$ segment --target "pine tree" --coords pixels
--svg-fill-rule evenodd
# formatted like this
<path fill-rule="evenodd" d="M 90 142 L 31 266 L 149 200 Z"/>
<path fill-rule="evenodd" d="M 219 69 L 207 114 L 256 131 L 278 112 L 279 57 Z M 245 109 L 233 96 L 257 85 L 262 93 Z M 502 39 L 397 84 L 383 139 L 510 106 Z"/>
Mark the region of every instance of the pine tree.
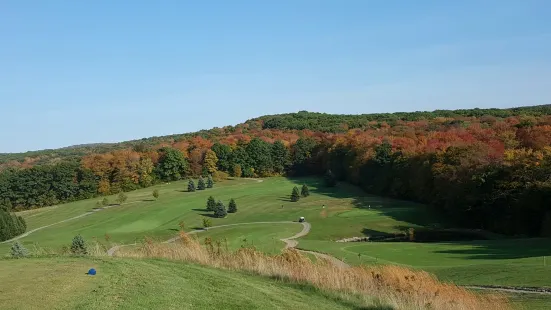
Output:
<path fill-rule="evenodd" d="M 291 198 L 290 198 L 292 202 L 296 202 L 299 201 L 300 198 L 299 191 L 298 187 L 295 186 L 292 191 Z"/>
<path fill-rule="evenodd" d="M 201 177 L 200 177 L 197 184 L 197 189 L 200 190 L 204 190 L 205 188 L 205 182 L 203 178 Z"/>
<path fill-rule="evenodd" d="M 222 218 L 226 217 L 227 213 L 226 209 L 223 203 L 219 200 L 216 204 L 216 206 L 214 212 L 214 216 L 218 218 Z"/>
<path fill-rule="evenodd" d="M 17 258 L 21 258 L 25 257 L 29 255 L 28 251 L 19 241 L 15 241 L 12 246 L 11 249 L 11 253 L 12 257 Z"/>
<path fill-rule="evenodd" d="M 207 179 L 207 183 L 206 187 L 209 188 L 213 188 L 214 184 L 214 182 L 212 177 L 213 176 L 209 174 Z"/>
<path fill-rule="evenodd" d="M 232 198 L 229 203 L 228 207 L 228 211 L 226 212 L 231 213 L 236 213 L 237 211 L 237 206 L 235 200 Z"/>
<path fill-rule="evenodd" d="M 87 247 L 85 242 L 81 235 L 78 235 L 73 238 L 71 247 L 70 249 L 73 254 L 88 254 Z"/>
<path fill-rule="evenodd" d="M 206 210 L 209 211 L 215 211 L 216 204 L 215 200 L 213 196 L 209 196 L 208 200 L 207 201 Z"/>
<path fill-rule="evenodd" d="M 188 192 L 194 192 L 195 190 L 195 184 L 193 180 L 191 179 L 189 179 L 188 186 Z"/>
<path fill-rule="evenodd" d="M 301 189 L 301 196 L 304 197 L 308 197 L 310 194 L 308 186 L 304 184 Z"/>
<path fill-rule="evenodd" d="M 336 185 L 336 179 L 331 170 L 328 170 L 324 177 L 325 185 L 328 187 L 335 187 Z"/>

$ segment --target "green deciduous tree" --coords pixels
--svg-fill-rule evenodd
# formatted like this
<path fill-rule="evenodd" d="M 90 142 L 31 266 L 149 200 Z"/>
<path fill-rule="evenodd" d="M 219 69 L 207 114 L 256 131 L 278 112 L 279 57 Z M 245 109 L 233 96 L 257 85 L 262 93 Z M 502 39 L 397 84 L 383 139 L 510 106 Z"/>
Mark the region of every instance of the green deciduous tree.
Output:
<path fill-rule="evenodd" d="M 231 199 L 228 206 L 228 213 L 236 213 L 237 211 L 237 205 L 234 199 L 232 197 Z"/>
<path fill-rule="evenodd" d="M 208 218 L 204 217 L 206 218 L 203 218 L 202 223 L 203 221 L 203 226 L 206 230 L 207 229 L 212 226 L 212 221 Z"/>
<path fill-rule="evenodd" d="M 166 181 L 179 180 L 183 178 L 187 173 L 188 167 L 188 163 L 183 154 L 180 150 L 172 148 L 162 148 L 162 154 L 159 160 L 157 167 L 159 174 L 162 179 Z"/>
<path fill-rule="evenodd" d="M 215 153 L 217 157 L 218 160 L 217 165 L 218 170 L 229 172 L 232 167 L 232 150 L 230 146 L 229 145 L 221 144 L 217 142 L 211 148 Z"/>
<path fill-rule="evenodd" d="M 289 150 L 282 141 L 278 140 L 279 141 L 275 141 L 271 148 L 271 156 L 273 165 L 273 169 L 275 173 L 282 174 L 286 171 L 287 168 L 290 164 L 290 155 Z"/>
<path fill-rule="evenodd" d="M 301 196 L 304 197 L 308 197 L 310 194 L 308 186 L 305 184 L 304 184 L 301 189 Z"/>
<path fill-rule="evenodd" d="M 300 197 L 299 191 L 298 187 L 295 186 L 292 191 L 292 193 L 290 198 L 292 202 L 296 202 L 299 201 Z"/>

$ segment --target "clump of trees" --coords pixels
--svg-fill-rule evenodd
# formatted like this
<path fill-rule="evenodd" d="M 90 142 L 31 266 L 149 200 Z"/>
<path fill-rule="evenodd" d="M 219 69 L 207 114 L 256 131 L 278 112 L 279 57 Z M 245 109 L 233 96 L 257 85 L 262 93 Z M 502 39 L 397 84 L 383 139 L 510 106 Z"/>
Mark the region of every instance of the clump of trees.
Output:
<path fill-rule="evenodd" d="M 26 223 L 24 219 L 20 216 L 7 212 L 0 208 L 0 241 L 3 241 L 11 239 L 19 235 L 23 234 L 26 230 Z"/>
<path fill-rule="evenodd" d="M 300 196 L 298 187 L 295 186 L 292 191 L 290 198 L 290 199 L 292 202 L 296 202 L 300 200 Z"/>
<path fill-rule="evenodd" d="M 213 181 L 212 175 L 209 174 L 207 180 L 207 184 L 206 184 L 207 186 L 205 187 L 209 188 L 213 188 L 214 184 L 214 179 Z"/>

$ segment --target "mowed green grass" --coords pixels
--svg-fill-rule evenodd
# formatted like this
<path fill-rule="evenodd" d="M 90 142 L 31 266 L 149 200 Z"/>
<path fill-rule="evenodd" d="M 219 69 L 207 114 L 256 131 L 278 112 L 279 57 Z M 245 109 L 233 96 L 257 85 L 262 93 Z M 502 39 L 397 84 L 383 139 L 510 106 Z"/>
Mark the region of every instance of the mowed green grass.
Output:
<path fill-rule="evenodd" d="M 216 184 L 215 188 L 191 193 L 185 191 L 187 183 L 183 181 L 160 185 L 127 193 L 129 199 L 125 204 L 100 211 L 84 217 L 61 223 L 57 222 L 91 211 L 101 198 L 86 200 L 22 213 L 28 223 L 29 230 L 47 225 L 56 224 L 33 233 L 21 239 L 24 245 L 30 248 L 34 246 L 57 249 L 70 244 L 72 237 L 79 233 L 88 241 L 94 239 L 105 244 L 105 235 L 109 236 L 110 243 L 125 244 L 142 240 L 145 236 L 157 238 L 169 238 L 175 235 L 180 221 L 185 221 L 186 231 L 202 227 L 202 219 L 210 214 L 204 210 L 207 198 L 211 195 L 227 204 L 232 197 L 238 203 L 238 212 L 223 219 L 212 218 L 212 225 L 255 222 L 295 221 L 301 216 L 305 216 L 314 228 L 306 238 L 314 240 L 331 240 L 360 234 L 364 228 L 369 227 L 385 232 L 396 231 L 399 225 L 421 225 L 437 222 L 436 218 L 422 205 L 365 195 L 357 188 L 343 185 L 339 188 L 325 190 L 316 179 L 304 179 L 295 181 L 284 178 L 269 178 L 262 181 L 244 179 L 230 180 Z M 295 203 L 288 201 L 293 186 L 306 182 L 310 186 L 312 195 Z M 160 190 L 160 199 L 154 200 L 151 194 L 154 189 Z M 7 251 L 9 244 L 0 244 L 0 250 Z M 363 205 L 373 207 L 370 209 L 357 209 Z M 251 234 L 255 233 L 253 228 Z"/>
<path fill-rule="evenodd" d="M 187 264 L 158 260 L 100 259 L 58 257 L 11 260 L 0 260 L 0 305 L 3 310 L 14 309 L 186 309 L 354 309 L 354 304 L 340 300 L 335 296 L 317 291 L 311 287 L 288 284 L 263 277 Z M 97 276 L 89 276 L 85 274 L 90 268 L 96 268 Z"/>
<path fill-rule="evenodd" d="M 242 179 L 230 180 L 216 184 L 214 189 L 191 193 L 185 192 L 187 182 L 175 182 L 128 193 L 128 202 L 81 218 L 52 226 L 21 239 L 25 246 L 31 248 L 35 245 L 42 247 L 58 249 L 65 245 L 69 245 L 74 234 L 82 234 L 87 241 L 95 239 L 108 245 L 112 243 L 125 244 L 142 240 L 145 235 L 163 240 L 176 236 L 179 222 L 183 220 L 188 230 L 202 227 L 202 219 L 209 214 L 203 210 L 207 199 L 211 195 L 227 204 L 231 197 L 237 200 L 238 212 L 223 219 L 212 218 L 213 225 L 258 222 L 295 221 L 303 215 L 312 226 L 310 234 L 298 240 L 300 248 L 331 254 L 351 264 L 397 264 L 430 271 L 441 279 L 467 285 L 551 286 L 551 277 L 545 276 L 551 272 L 551 257 L 544 266 L 543 256 L 551 256 L 551 239 L 488 240 L 484 241 L 425 243 L 337 243 L 333 241 L 347 237 L 397 232 L 406 227 L 418 227 L 438 225 L 443 228 L 449 225 L 423 205 L 368 195 L 356 187 L 342 184 L 335 188 L 324 188 L 319 179 L 309 178 L 299 179 L 269 178 L 262 181 Z M 279 239 L 292 236 L 302 228 L 297 224 L 256 224 L 213 229 L 196 235 L 201 241 L 208 236 L 228 244 L 228 248 L 235 249 L 244 244 L 243 240 L 268 253 L 276 253 L 285 246 Z M 94 208 L 98 198 L 23 213 L 31 229 L 63 220 L 69 217 L 81 214 Z M 308 184 L 312 195 L 295 203 L 289 201 L 289 196 L 294 185 Z M 150 194 L 157 187 L 162 195 L 155 202 Z M 10 244 L 0 244 L 0 250 L 7 254 Z M 110 236 L 110 243 L 104 240 L 105 233 Z"/>

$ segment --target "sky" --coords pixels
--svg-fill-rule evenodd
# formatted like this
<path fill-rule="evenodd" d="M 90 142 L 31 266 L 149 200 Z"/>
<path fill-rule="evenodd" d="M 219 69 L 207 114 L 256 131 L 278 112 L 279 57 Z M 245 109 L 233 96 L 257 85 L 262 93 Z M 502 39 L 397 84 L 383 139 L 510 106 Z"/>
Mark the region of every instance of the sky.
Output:
<path fill-rule="evenodd" d="M 256 116 L 305 110 L 320 112 L 348 114 L 466 108 L 510 107 L 551 103 L 551 0 L 412 1 L 408 0 L 290 0 L 120 1 L 1 0 L 0 5 L 0 152 L 18 152 L 88 143 L 115 142 L 234 125 Z"/>

